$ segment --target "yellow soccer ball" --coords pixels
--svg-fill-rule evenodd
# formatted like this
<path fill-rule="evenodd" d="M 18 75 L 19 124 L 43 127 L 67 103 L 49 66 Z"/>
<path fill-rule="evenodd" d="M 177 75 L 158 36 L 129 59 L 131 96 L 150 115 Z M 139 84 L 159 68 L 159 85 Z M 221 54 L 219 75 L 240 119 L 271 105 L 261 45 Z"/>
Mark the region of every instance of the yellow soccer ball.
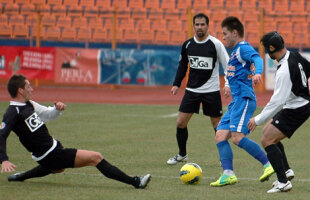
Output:
<path fill-rule="evenodd" d="M 200 181 L 202 177 L 202 170 L 198 164 L 194 163 L 188 163 L 184 165 L 183 165 L 181 169 L 180 170 L 180 178 L 183 183 L 188 184 L 198 184 Z"/>

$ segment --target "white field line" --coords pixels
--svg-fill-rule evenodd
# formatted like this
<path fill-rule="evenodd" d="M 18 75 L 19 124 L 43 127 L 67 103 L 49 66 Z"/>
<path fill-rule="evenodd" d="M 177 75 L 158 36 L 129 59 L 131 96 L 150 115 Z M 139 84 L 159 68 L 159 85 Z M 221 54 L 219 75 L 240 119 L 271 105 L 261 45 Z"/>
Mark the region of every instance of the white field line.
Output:
<path fill-rule="evenodd" d="M 82 173 L 68 172 L 64 172 L 65 174 L 72 175 L 89 176 L 99 177 L 104 175 L 97 173 L 99 174 L 87 173 Z M 179 177 L 175 176 L 163 176 L 150 174 L 153 175 L 151 176 L 156 178 L 173 179 L 179 179 Z M 258 178 L 242 177 L 238 177 L 238 180 L 253 181 L 258 181 Z M 293 181 L 302 182 L 310 182 L 310 179 L 300 179 L 294 178 Z M 217 177 L 202 177 L 202 179 L 213 180 L 215 180 L 219 178 Z"/>

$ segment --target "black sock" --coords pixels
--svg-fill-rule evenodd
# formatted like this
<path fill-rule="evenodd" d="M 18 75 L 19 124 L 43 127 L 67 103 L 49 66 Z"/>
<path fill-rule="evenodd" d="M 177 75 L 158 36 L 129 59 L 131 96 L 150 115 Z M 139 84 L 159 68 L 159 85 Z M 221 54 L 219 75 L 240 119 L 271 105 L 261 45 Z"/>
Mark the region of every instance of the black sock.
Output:
<path fill-rule="evenodd" d="M 112 179 L 117 180 L 124 183 L 134 185 L 132 186 L 138 187 L 140 183 L 140 179 L 137 177 L 131 177 L 127 175 L 119 169 L 116 167 L 112 165 L 105 160 L 104 159 L 99 163 L 98 163 L 96 167 L 101 173 L 107 177 Z"/>
<path fill-rule="evenodd" d="M 186 148 L 186 144 L 188 137 L 188 132 L 187 127 L 185 128 L 177 128 L 177 131 L 176 136 L 178 144 L 179 150 L 179 155 L 184 156 L 187 154 Z"/>
<path fill-rule="evenodd" d="M 40 165 L 39 165 L 35 167 L 34 168 L 23 173 L 19 175 L 16 179 L 16 180 L 20 181 L 24 181 L 24 180 L 32 178 L 41 177 L 48 175 L 52 173 L 52 171 Z"/>
<path fill-rule="evenodd" d="M 286 183 L 288 180 L 285 173 L 285 170 L 283 162 L 283 156 L 280 149 L 279 149 L 277 145 L 273 144 L 268 146 L 265 149 L 267 153 L 267 156 L 271 164 L 277 175 L 278 179 L 279 182 Z"/>
<path fill-rule="evenodd" d="M 290 170 L 290 167 L 288 163 L 287 158 L 285 153 L 283 144 L 280 142 L 278 142 L 277 145 L 281 152 L 283 157 L 283 162 L 285 169 L 286 172 L 289 168 Z"/>

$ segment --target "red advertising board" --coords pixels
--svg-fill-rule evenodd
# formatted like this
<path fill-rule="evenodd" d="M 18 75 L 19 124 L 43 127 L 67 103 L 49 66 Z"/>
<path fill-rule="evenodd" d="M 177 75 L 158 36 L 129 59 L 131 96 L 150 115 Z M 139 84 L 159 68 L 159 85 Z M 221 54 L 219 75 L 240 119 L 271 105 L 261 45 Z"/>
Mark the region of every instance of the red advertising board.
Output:
<path fill-rule="evenodd" d="M 16 74 L 16 73 L 25 75 L 29 79 L 39 79 L 54 80 L 55 53 L 55 48 L 49 47 L 42 47 L 38 48 L 34 47 L 27 47 L 5 46 L 0 46 L 0 78 L 9 78 L 12 74 Z"/>
<path fill-rule="evenodd" d="M 99 84 L 99 77 L 98 53 L 98 49 L 90 49 L 68 48 L 56 48 L 56 57 L 57 57 L 55 65 L 55 83 L 70 84 Z"/>

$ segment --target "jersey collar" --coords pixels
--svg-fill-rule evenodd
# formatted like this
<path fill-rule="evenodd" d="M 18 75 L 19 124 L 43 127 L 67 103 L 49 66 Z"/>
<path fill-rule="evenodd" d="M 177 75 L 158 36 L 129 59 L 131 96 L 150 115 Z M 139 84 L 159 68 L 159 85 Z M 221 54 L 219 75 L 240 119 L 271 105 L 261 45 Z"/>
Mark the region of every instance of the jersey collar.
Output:
<path fill-rule="evenodd" d="M 204 43 L 208 40 L 209 40 L 210 35 L 208 35 L 207 38 L 202 41 L 196 40 L 198 39 L 194 36 L 193 38 L 196 43 L 200 44 Z"/>
<path fill-rule="evenodd" d="M 10 105 L 17 106 L 25 106 L 26 104 L 27 103 L 13 101 L 10 101 Z"/>

